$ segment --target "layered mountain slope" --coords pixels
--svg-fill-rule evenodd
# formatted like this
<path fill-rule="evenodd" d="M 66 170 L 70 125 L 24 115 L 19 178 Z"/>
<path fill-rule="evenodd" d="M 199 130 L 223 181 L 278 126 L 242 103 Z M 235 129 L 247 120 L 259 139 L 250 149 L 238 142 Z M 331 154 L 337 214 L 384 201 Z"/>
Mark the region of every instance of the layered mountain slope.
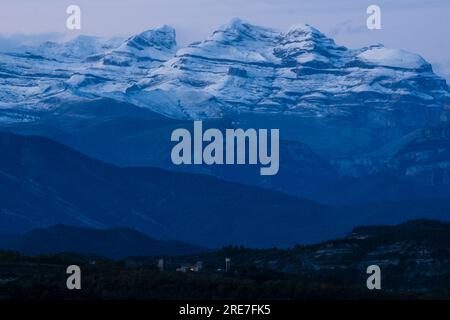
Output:
<path fill-rule="evenodd" d="M 172 132 L 178 128 L 193 130 L 193 121 L 171 119 L 146 109 L 108 99 L 99 99 L 91 102 L 71 103 L 49 112 L 32 113 L 35 121 L 3 125 L 2 129 L 25 135 L 40 135 L 69 146 L 91 157 L 120 166 L 154 166 L 176 171 L 210 174 L 225 180 L 232 181 L 289 192 L 310 199 L 324 201 L 324 197 L 317 197 L 323 189 L 336 184 L 337 173 L 325 159 L 318 156 L 306 144 L 282 139 L 280 143 L 280 172 L 274 177 L 261 177 L 259 165 L 237 165 L 215 166 L 206 165 L 184 166 L 174 165 L 171 160 L 171 150 L 175 144 L 169 140 Z M 219 128 L 223 131 L 234 126 L 230 119 L 211 119 L 203 121 L 204 131 L 208 128 Z M 0 110 L 0 117 L 8 117 L 11 111 L 7 110 Z"/>
<path fill-rule="evenodd" d="M 285 33 L 252 25 L 235 18 L 229 24 L 217 29 L 209 39 L 178 50 L 177 55 L 129 90 L 132 101 L 175 117 L 199 118 L 212 117 L 221 117 L 226 114 L 252 111 L 290 113 L 307 117 L 352 116 L 358 121 L 367 120 L 371 125 L 387 127 L 400 123 L 412 125 L 438 119 L 443 105 L 449 101 L 448 89 L 444 80 L 433 74 L 431 66 L 419 56 L 399 50 L 389 49 L 379 45 L 358 50 L 351 50 L 336 45 L 332 39 L 328 38 L 313 27 L 306 25 L 295 26 Z"/>
<path fill-rule="evenodd" d="M 400 50 L 384 48 L 381 44 L 353 51 L 339 45 L 310 25 L 298 25 L 285 32 L 252 25 L 239 19 L 235 19 L 219 28 L 208 39 L 177 50 L 174 30 L 167 26 L 144 32 L 118 44 L 118 39 L 103 40 L 93 37 L 81 37 L 64 44 L 47 43 L 36 49 L 31 48 L 25 53 L 4 53 L 0 55 L 1 84 L 2 90 L 1 108 L 55 108 L 68 101 L 107 97 L 141 106 L 173 118 L 183 119 L 228 118 L 243 126 L 258 127 L 265 125 L 282 128 L 286 139 L 307 143 L 314 150 L 327 157 L 369 152 L 416 129 L 439 122 L 450 105 L 450 96 L 446 82 L 433 73 L 431 65 L 417 55 Z M 2 121 L 28 121 L 33 119 L 11 117 Z"/>
<path fill-rule="evenodd" d="M 433 195 L 448 195 L 448 179 L 443 175 L 440 184 L 427 185 L 429 172 L 442 172 L 443 160 L 433 157 L 427 165 L 427 174 L 421 174 L 424 166 L 409 165 L 400 154 L 421 137 L 424 129 L 445 126 L 450 114 L 449 90 L 445 81 L 434 74 L 430 64 L 418 55 L 377 45 L 355 50 L 340 46 L 312 26 L 298 25 L 285 32 L 252 25 L 237 18 L 217 29 L 208 39 L 182 48 L 177 48 L 174 30 L 167 26 L 144 32 L 125 40 L 80 37 L 64 44 L 49 43 L 20 52 L 0 53 L 0 121 L 2 129 L 20 133 L 43 135 L 75 148 L 90 156 L 119 165 L 159 166 L 170 169 L 207 173 L 230 180 L 276 189 L 320 201 L 342 203 L 342 198 L 351 203 L 380 200 L 423 198 Z M 174 167 L 170 160 L 170 134 L 176 127 L 191 127 L 191 119 L 203 118 L 205 125 L 220 128 L 279 128 L 281 136 L 281 167 L 278 175 L 269 179 L 256 174 L 248 167 L 199 166 Z M 436 145 L 426 138 L 422 145 L 429 149 Z"/>
<path fill-rule="evenodd" d="M 178 128 L 187 128 L 192 130 L 192 122 L 167 118 L 150 110 L 110 100 L 96 100 L 89 102 L 68 104 L 50 112 L 44 112 L 20 114 L 11 110 L 0 110 L 0 117 L 9 117 L 11 112 L 24 117 L 33 117 L 34 121 L 3 125 L 1 129 L 27 135 L 38 135 L 45 136 L 76 149 L 91 157 L 121 166 L 156 166 L 171 170 L 210 174 L 225 180 L 238 182 L 282 191 L 323 203 L 346 204 L 359 204 L 377 201 L 420 200 L 439 196 L 444 197 L 450 196 L 448 176 L 448 150 L 450 146 L 449 140 L 445 134 L 446 125 L 418 130 L 383 147 L 380 153 L 331 161 L 316 154 L 308 145 L 282 138 L 280 142 L 280 172 L 274 177 L 261 177 L 258 166 L 247 165 L 209 166 L 174 166 L 170 160 L 171 148 L 175 145 L 169 141 L 172 131 Z M 204 129 L 211 127 L 224 129 L 234 127 L 230 119 L 203 120 Z"/>
<path fill-rule="evenodd" d="M 239 19 L 235 19 L 219 28 L 207 39 L 176 51 L 175 30 L 167 26 L 143 32 L 120 43 L 120 39 L 101 39 L 94 37 L 81 36 L 67 43 L 46 43 L 37 48 L 29 48 L 25 54 L 2 54 L 0 61 L 4 75 L 2 84 L 18 91 L 18 99 L 5 95 L 1 105 L 5 107 L 18 106 L 25 101 L 25 97 L 46 99 L 58 93 L 55 87 L 70 87 L 79 96 L 112 97 L 134 103 L 176 118 L 205 118 L 231 116 L 244 112 L 257 112 L 291 114 L 312 118 L 349 117 L 354 121 L 380 127 L 413 126 L 438 119 L 443 108 L 449 104 L 448 88 L 444 80 L 433 73 L 430 65 L 418 55 L 377 45 L 353 51 L 337 45 L 318 30 L 308 25 L 298 25 L 285 32 L 252 25 Z M 47 81 L 56 82 L 53 86 L 45 85 Z M 25 93 L 20 100 L 20 87 Z M 128 89 L 125 94 L 124 82 Z"/>
<path fill-rule="evenodd" d="M 438 126 L 426 128 L 422 130 L 420 135 L 403 146 L 388 163 L 389 167 L 402 175 L 406 179 L 417 184 L 431 186 L 450 185 L 450 126 L 442 124 Z"/>

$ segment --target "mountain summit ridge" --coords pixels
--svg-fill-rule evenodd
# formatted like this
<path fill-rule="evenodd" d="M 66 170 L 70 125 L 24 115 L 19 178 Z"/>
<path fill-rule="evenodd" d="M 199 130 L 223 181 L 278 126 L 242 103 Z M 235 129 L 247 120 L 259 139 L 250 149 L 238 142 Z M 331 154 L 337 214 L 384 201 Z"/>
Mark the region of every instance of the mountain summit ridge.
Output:
<path fill-rule="evenodd" d="M 144 107 L 167 116 L 180 119 L 219 118 L 235 113 L 250 112 L 291 113 L 305 117 L 345 116 L 355 112 L 353 104 L 370 105 L 374 103 L 388 111 L 399 109 L 414 98 L 420 107 L 442 107 L 445 103 L 449 104 L 450 96 L 445 80 L 435 75 L 430 65 L 420 56 L 400 50 L 374 46 L 353 50 L 335 44 L 334 40 L 326 36 L 317 29 L 307 24 L 296 24 L 285 32 L 254 25 L 235 17 L 228 23 L 218 28 L 205 40 L 182 47 L 177 46 L 175 29 L 167 25 L 140 33 L 123 40 L 117 38 L 109 39 L 87 36 L 80 36 L 65 43 L 48 42 L 36 48 L 30 48 L 25 54 L 13 55 L 6 53 L 0 54 L 0 60 L 5 76 L 0 83 L 6 90 L 2 95 L 1 108 L 53 109 L 63 102 L 99 98 L 110 98 Z M 70 81 L 71 77 L 78 74 L 88 81 Z"/>
<path fill-rule="evenodd" d="M 304 116 L 324 117 L 335 114 L 344 115 L 354 112 L 352 105 L 355 101 L 347 100 L 361 100 L 361 105 L 372 103 L 375 97 L 378 108 L 388 109 L 395 104 L 411 104 L 410 97 L 414 97 L 421 106 L 438 106 L 450 98 L 445 81 L 434 75 L 430 66 L 420 56 L 400 50 L 390 49 L 380 46 L 354 50 L 339 46 L 315 28 L 307 25 L 298 25 L 290 29 L 287 33 L 255 26 L 238 19 L 214 31 L 208 39 L 179 50 L 174 58 L 150 72 L 146 78 L 138 82 L 138 90 L 134 90 L 129 100 L 137 105 L 174 117 L 200 118 L 221 117 L 228 112 L 262 112 L 293 113 Z M 375 95 L 396 95 L 395 101 L 388 97 L 376 99 Z"/>

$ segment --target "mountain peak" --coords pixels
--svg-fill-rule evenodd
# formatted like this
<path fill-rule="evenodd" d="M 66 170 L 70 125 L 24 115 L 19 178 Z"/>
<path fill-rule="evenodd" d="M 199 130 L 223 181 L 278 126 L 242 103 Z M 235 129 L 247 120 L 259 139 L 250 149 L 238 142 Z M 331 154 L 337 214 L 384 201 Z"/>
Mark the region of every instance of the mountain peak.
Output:
<path fill-rule="evenodd" d="M 300 34 L 314 34 L 323 36 L 323 34 L 317 29 L 313 27 L 308 24 L 295 24 L 297 25 L 293 25 L 288 31 L 287 34 L 295 34 L 293 33 Z"/>
<path fill-rule="evenodd" d="M 164 25 L 158 28 L 145 31 L 137 35 L 130 37 L 126 42 L 126 46 L 134 48 L 138 50 L 143 50 L 149 47 L 154 47 L 166 49 L 173 49 L 176 45 L 176 33 L 175 29 L 168 25 Z"/>
<path fill-rule="evenodd" d="M 244 38 L 257 40 L 269 38 L 277 36 L 280 33 L 273 29 L 255 25 L 249 23 L 239 18 L 232 18 L 228 23 L 221 26 L 213 33 L 214 40 L 240 40 Z"/>
<path fill-rule="evenodd" d="M 329 38 L 317 29 L 307 24 L 298 24 L 291 27 L 284 35 L 284 42 L 290 43 L 294 42 L 321 43 L 326 47 L 332 48 L 336 46 L 333 39 Z"/>

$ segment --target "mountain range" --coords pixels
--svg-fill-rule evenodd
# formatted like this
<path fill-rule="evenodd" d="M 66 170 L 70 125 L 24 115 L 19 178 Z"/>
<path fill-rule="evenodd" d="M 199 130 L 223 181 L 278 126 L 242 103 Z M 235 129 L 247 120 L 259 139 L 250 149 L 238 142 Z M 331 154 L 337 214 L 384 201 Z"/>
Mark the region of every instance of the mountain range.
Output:
<path fill-rule="evenodd" d="M 406 202 L 378 203 L 361 206 L 324 206 L 311 201 L 271 190 L 222 181 L 206 175 L 174 172 L 148 167 L 134 167 L 122 168 L 93 159 L 67 147 L 43 137 L 31 136 L 20 136 L 9 133 L 0 133 L 0 235 L 22 234 L 32 230 L 62 224 L 70 226 L 102 229 L 123 227 L 130 228 L 160 240 L 178 240 L 199 246 L 213 248 L 231 244 L 255 247 L 290 246 L 300 243 L 312 243 L 344 236 L 356 225 L 391 224 L 421 217 L 444 220 L 450 220 L 450 201 L 446 198 L 437 198 L 430 200 L 417 200 Z"/>
<path fill-rule="evenodd" d="M 447 126 L 450 94 L 445 80 L 435 75 L 431 65 L 418 55 L 398 49 L 386 48 L 380 44 L 359 49 L 350 49 L 337 45 L 333 40 L 310 25 L 297 25 L 285 32 L 254 25 L 236 18 L 216 30 L 206 39 L 183 47 L 177 46 L 175 30 L 168 26 L 142 32 L 127 39 L 81 36 L 64 43 L 47 42 L 37 47 L 24 47 L 19 50 L 0 53 L 0 121 L 2 129 L 22 134 L 43 135 L 77 149 L 90 156 L 121 166 L 156 166 L 168 169 L 210 174 L 226 180 L 270 188 L 327 203 L 364 203 L 381 200 L 410 199 L 418 195 L 448 194 L 448 159 L 438 150 L 427 150 L 440 156 L 422 167 L 423 153 L 407 165 L 420 169 L 407 170 L 399 166 L 398 157 L 426 132 L 435 132 Z M 279 128 L 281 133 L 281 168 L 279 176 L 269 179 L 260 177 L 251 169 L 212 167 L 174 167 L 168 157 L 170 131 L 194 119 L 201 119 L 218 128 Z M 377 181 L 393 177 L 397 182 L 386 195 L 368 192 L 352 199 L 342 192 L 324 190 L 324 186 L 336 185 L 336 190 L 349 190 L 367 180 L 366 190 L 378 189 Z M 427 180 L 428 186 L 422 191 L 420 185 L 412 187 L 418 192 L 405 191 L 402 184 L 410 185 L 410 180 Z"/>
<path fill-rule="evenodd" d="M 3 231 L 23 232 L 59 223 L 87 227 L 131 227 L 157 238 L 183 240 L 197 245 L 239 243 L 251 245 L 289 245 L 296 242 L 314 242 L 342 235 L 355 225 L 372 222 L 395 223 L 411 218 L 426 217 L 446 219 L 450 186 L 450 92 L 446 81 L 434 73 L 432 65 L 416 54 L 378 44 L 358 49 L 342 47 L 311 25 L 301 24 L 284 31 L 254 25 L 237 18 L 213 31 L 207 39 L 184 46 L 177 45 L 175 29 L 167 25 L 123 39 L 82 36 L 63 43 L 50 42 L 0 53 L 0 124 L 2 147 L 5 157 L 0 162 L 3 196 L 2 213 Z M 280 171 L 275 177 L 261 177 L 256 167 L 239 165 L 223 166 L 175 166 L 170 161 L 171 133 L 176 128 L 192 128 L 192 121 L 202 119 L 205 128 L 280 128 Z M 275 228 L 275 211 L 285 216 Z M 323 221 L 335 221 L 333 228 Z"/>

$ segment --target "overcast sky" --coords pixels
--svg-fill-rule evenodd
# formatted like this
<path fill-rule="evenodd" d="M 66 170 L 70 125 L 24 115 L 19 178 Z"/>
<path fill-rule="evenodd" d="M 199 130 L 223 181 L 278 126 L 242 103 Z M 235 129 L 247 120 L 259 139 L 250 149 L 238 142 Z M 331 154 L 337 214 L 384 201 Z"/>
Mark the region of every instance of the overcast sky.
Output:
<path fill-rule="evenodd" d="M 233 17 L 239 17 L 252 23 L 286 30 L 292 25 L 299 23 L 308 23 L 335 39 L 338 44 L 354 48 L 380 42 L 389 47 L 401 48 L 418 53 L 431 62 L 450 66 L 450 0 L 311 0 L 126 0 L 0 0 L 0 49 L 13 45 L 17 42 L 28 42 L 32 40 L 55 39 L 61 36 L 72 36 L 79 33 L 66 30 L 65 23 L 67 18 L 66 9 L 69 4 L 78 4 L 82 10 L 82 29 L 80 33 L 104 36 L 126 36 L 165 24 L 169 24 L 176 28 L 180 45 L 205 38 L 220 25 L 226 23 Z M 367 30 L 366 25 L 366 7 L 371 4 L 376 4 L 381 7 L 382 17 L 382 30 Z M 38 38 L 29 36 L 39 34 Z"/>

